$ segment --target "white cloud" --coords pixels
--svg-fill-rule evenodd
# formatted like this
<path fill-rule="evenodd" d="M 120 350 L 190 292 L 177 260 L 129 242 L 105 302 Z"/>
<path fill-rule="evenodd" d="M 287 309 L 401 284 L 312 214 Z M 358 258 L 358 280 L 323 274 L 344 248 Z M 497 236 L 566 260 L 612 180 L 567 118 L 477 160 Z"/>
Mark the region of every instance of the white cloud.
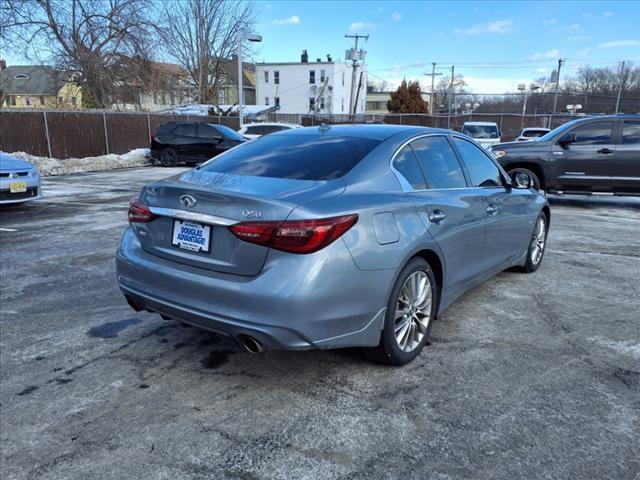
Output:
<path fill-rule="evenodd" d="M 391 16 L 393 20 L 398 21 L 402 18 L 402 14 L 397 12 L 393 12 Z"/>
<path fill-rule="evenodd" d="M 553 25 L 557 23 L 557 19 L 555 18 L 550 18 L 543 21 L 544 26 L 545 25 Z"/>
<path fill-rule="evenodd" d="M 576 56 L 581 57 L 586 57 L 591 51 L 591 49 L 589 48 L 584 48 L 586 49 L 579 50 L 576 54 Z"/>
<path fill-rule="evenodd" d="M 573 36 L 568 36 L 565 41 L 572 42 L 578 42 L 591 40 L 593 37 L 590 35 L 577 35 Z"/>
<path fill-rule="evenodd" d="M 616 40 L 598 44 L 598 48 L 608 48 L 629 47 L 640 46 L 640 41 L 636 40 Z"/>
<path fill-rule="evenodd" d="M 274 19 L 272 22 L 273 24 L 282 26 L 283 25 L 296 25 L 301 23 L 300 19 L 301 18 L 295 15 L 290 15 L 292 16 L 282 19 Z"/>
<path fill-rule="evenodd" d="M 543 68 L 539 68 L 535 69 L 535 73 L 538 74 L 545 74 L 549 72 L 549 69 L 547 68 L 541 67 Z"/>
<path fill-rule="evenodd" d="M 580 26 L 577 22 L 572 24 L 563 26 L 556 27 L 550 30 L 552 32 L 573 32 L 580 31 Z"/>
<path fill-rule="evenodd" d="M 497 21 L 481 24 L 476 24 L 469 28 L 465 29 L 455 29 L 453 34 L 460 35 L 468 35 L 491 34 L 497 33 L 498 34 L 505 34 L 513 31 L 513 23 L 509 20 L 497 20 Z"/>
<path fill-rule="evenodd" d="M 613 12 L 609 11 L 605 11 L 604 13 L 603 11 L 603 16 L 605 17 L 609 17 L 613 15 Z"/>
<path fill-rule="evenodd" d="M 539 52 L 532 55 L 530 57 L 531 60 L 550 59 L 554 59 L 559 57 L 561 52 L 557 49 L 553 49 L 545 52 Z"/>
<path fill-rule="evenodd" d="M 375 24 L 368 22 L 355 22 L 350 25 L 349 30 L 352 31 L 360 31 L 366 29 L 370 29 L 375 27 Z"/>

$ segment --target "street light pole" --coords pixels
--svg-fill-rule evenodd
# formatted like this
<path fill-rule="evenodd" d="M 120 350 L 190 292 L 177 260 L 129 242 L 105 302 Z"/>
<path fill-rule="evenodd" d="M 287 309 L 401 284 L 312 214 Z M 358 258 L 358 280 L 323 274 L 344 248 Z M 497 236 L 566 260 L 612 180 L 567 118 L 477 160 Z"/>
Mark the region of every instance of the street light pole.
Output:
<path fill-rule="evenodd" d="M 244 39 L 253 42 L 262 42 L 262 36 L 258 35 L 249 35 L 242 32 L 238 32 L 237 45 L 238 76 L 238 101 L 239 109 L 238 113 L 239 117 L 239 128 L 242 128 L 243 124 L 243 111 L 244 107 L 243 90 L 243 80 L 242 57 L 242 43 Z"/>

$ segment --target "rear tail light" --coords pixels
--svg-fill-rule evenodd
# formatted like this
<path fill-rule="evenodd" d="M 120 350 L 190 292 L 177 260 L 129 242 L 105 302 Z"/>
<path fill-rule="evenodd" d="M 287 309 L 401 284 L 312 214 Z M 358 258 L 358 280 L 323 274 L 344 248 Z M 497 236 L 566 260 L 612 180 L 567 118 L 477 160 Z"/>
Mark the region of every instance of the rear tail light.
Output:
<path fill-rule="evenodd" d="M 145 223 L 151 221 L 157 216 L 151 212 L 149 206 L 144 203 L 137 197 L 133 197 L 130 201 L 128 215 L 129 222 Z"/>
<path fill-rule="evenodd" d="M 277 221 L 259 222 L 244 222 L 228 227 L 233 234 L 242 240 L 252 243 L 265 246 L 286 252 L 304 254 L 315 252 L 329 245 L 352 227 L 358 221 L 358 214 L 314 220 Z"/>

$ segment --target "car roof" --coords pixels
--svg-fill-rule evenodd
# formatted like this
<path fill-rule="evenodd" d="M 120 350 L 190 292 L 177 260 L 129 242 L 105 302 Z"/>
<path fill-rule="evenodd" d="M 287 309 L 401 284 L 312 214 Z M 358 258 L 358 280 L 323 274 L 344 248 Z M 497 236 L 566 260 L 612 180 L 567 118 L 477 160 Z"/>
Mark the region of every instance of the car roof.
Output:
<path fill-rule="evenodd" d="M 244 125 L 244 127 L 259 126 L 285 126 L 293 128 L 302 128 L 302 125 L 297 124 L 293 123 L 281 122 L 252 122 L 254 123 L 249 123 Z"/>
<path fill-rule="evenodd" d="M 526 131 L 549 131 L 551 130 L 545 127 L 527 127 L 522 130 L 523 132 Z"/>
<path fill-rule="evenodd" d="M 463 126 L 466 125 L 489 126 L 497 126 L 497 123 L 495 122 L 475 121 L 466 121 L 468 122 L 464 122 Z"/>
<path fill-rule="evenodd" d="M 293 129 L 278 132 L 271 135 L 298 135 L 356 137 L 365 138 L 383 141 L 397 134 L 404 133 L 440 133 L 447 134 L 456 133 L 449 130 L 425 127 L 401 125 L 375 124 L 343 124 L 339 125 L 325 125 Z"/>

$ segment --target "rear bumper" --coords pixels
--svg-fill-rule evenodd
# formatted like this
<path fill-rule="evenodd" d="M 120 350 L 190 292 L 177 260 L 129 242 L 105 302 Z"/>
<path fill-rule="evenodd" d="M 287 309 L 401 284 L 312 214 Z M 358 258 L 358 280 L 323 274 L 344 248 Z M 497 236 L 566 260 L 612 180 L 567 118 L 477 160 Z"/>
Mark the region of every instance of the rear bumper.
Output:
<path fill-rule="evenodd" d="M 339 240 L 322 251 L 309 255 L 294 255 L 271 251 L 262 272 L 253 278 L 214 272 L 167 260 L 144 251 L 132 231 L 127 228 L 116 256 L 117 271 L 119 286 L 127 298 L 139 308 L 160 313 L 212 332 L 239 340 L 244 335 L 257 339 L 266 349 L 305 350 L 377 345 L 384 318 L 388 292 L 395 277 L 394 270 L 362 271 L 357 269 L 343 241 Z"/>

